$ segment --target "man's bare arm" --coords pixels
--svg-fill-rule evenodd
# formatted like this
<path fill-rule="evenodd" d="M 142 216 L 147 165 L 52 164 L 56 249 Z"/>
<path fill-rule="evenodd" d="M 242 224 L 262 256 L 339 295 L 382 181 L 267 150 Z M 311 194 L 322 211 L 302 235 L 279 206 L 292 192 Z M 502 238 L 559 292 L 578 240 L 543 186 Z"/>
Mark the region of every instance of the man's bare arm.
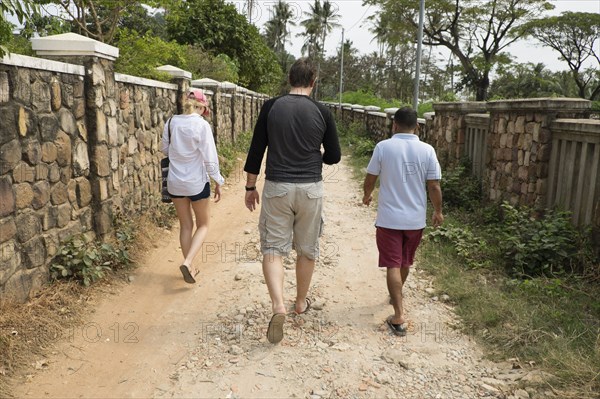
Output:
<path fill-rule="evenodd" d="M 434 227 L 438 227 L 443 223 L 444 219 L 442 212 L 442 193 L 440 184 L 440 180 L 427 180 L 427 186 L 429 197 L 434 207 L 434 211 L 432 217 L 432 223 Z"/>
<path fill-rule="evenodd" d="M 363 188 L 364 195 L 363 196 L 363 204 L 366 205 L 370 205 L 370 204 L 372 200 L 372 193 L 375 187 L 376 179 L 377 181 L 378 176 L 367 173 L 365 177 Z"/>

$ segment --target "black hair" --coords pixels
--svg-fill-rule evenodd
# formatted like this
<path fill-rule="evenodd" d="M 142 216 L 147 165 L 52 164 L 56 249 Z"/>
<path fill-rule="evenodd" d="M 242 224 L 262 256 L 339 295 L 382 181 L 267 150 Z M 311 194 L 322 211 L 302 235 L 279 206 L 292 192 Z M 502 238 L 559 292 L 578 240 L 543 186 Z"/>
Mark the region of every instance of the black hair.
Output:
<path fill-rule="evenodd" d="M 394 115 L 394 121 L 397 126 L 409 129 L 413 129 L 417 127 L 417 112 L 410 107 L 404 107 L 399 109 L 398 109 Z"/>

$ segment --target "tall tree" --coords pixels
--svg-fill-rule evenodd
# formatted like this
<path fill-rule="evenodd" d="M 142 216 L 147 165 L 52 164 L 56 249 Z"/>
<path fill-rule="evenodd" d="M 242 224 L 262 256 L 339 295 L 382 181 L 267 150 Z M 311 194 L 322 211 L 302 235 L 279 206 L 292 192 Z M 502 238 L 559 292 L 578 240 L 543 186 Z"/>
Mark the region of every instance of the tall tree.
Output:
<path fill-rule="evenodd" d="M 378 14 L 369 18 L 372 26 L 368 29 L 373 35 L 372 43 L 373 40 L 377 42 L 378 46 L 379 53 L 379 57 L 383 57 L 386 50 L 388 38 L 390 34 L 389 27 L 388 23 L 382 19 L 382 15 Z"/>
<path fill-rule="evenodd" d="M 49 0 L 43 2 L 42 9 L 48 14 L 57 14 L 50 12 L 51 6 L 57 6 L 62 10 L 56 17 L 72 23 L 75 31 L 80 34 L 105 43 L 112 44 L 117 28 L 120 16 L 132 2 L 125 0 Z"/>
<path fill-rule="evenodd" d="M 306 30 L 297 36 L 303 36 L 305 39 L 302 49 L 302 53 L 312 58 L 316 55 L 320 53 L 320 45 L 321 25 L 320 16 L 322 12 L 320 0 L 315 0 L 313 4 L 309 6 L 311 11 L 303 13 L 308 17 L 300 23 Z"/>
<path fill-rule="evenodd" d="M 341 16 L 336 11 L 332 4 L 329 0 L 324 0 L 323 6 L 321 8 L 321 12 L 318 17 L 321 33 L 320 43 L 321 51 L 321 57 L 324 56 L 326 37 L 334 28 L 341 26 L 337 22 Z"/>
<path fill-rule="evenodd" d="M 426 9 L 423 44 L 427 45 L 447 47 L 460 62 L 463 72 L 463 84 L 474 90 L 478 101 L 486 100 L 490 79 L 490 73 L 496 64 L 509 61 L 502 52 L 510 45 L 522 37 L 523 33 L 519 28 L 546 10 L 554 8 L 550 2 L 546 0 L 428 0 Z M 380 5 L 382 13 L 388 16 L 387 20 L 390 30 L 404 33 L 416 39 L 418 24 L 418 14 L 419 2 L 412 0 L 364 0 L 365 4 Z"/>
<path fill-rule="evenodd" d="M 294 15 L 288 3 L 282 0 L 278 0 L 273 9 L 272 17 L 265 23 L 265 35 L 268 45 L 277 54 L 280 65 L 283 71 L 287 71 L 287 63 L 290 55 L 285 51 L 285 46 L 289 39 L 290 32 L 289 27 L 295 25 L 292 19 Z"/>
<path fill-rule="evenodd" d="M 320 65 L 322 60 L 324 60 L 325 44 L 327 34 L 331 32 L 333 28 L 340 25 L 336 22 L 339 18 L 339 15 L 329 0 L 325 0 L 322 5 L 320 0 L 316 0 L 310 7 L 310 12 L 304 12 L 309 17 L 300 23 L 305 27 L 305 31 L 302 35 L 307 38 L 303 47 L 303 52 L 308 49 L 308 56 L 317 61 L 317 75 L 320 75 Z M 317 82 L 313 94 L 317 99 L 319 87 Z"/>
<path fill-rule="evenodd" d="M 239 67 L 239 83 L 253 90 L 275 91 L 282 73 L 275 54 L 266 44 L 256 27 L 248 22 L 245 16 L 239 13 L 233 4 L 227 3 L 223 0 L 188 0 L 169 10 L 166 15 L 167 25 L 167 30 L 173 39 L 182 44 L 196 45 L 214 54 L 224 54 L 231 58 Z"/>
<path fill-rule="evenodd" d="M 528 98 L 558 96 L 568 96 L 569 93 L 557 90 L 558 86 L 552 72 L 546 69 L 543 63 L 539 63 L 535 64 L 531 63 L 521 64 L 517 63 L 500 67 L 497 72 L 497 76 L 490 86 L 490 98 Z"/>
<path fill-rule="evenodd" d="M 600 98 L 600 75 L 598 71 L 600 67 L 600 14 L 596 13 L 572 12 L 566 12 L 559 16 L 534 20 L 523 26 L 523 32 L 533 37 L 559 53 L 561 59 L 565 61 L 568 65 L 579 91 L 579 97 L 594 100 Z M 591 60 L 595 64 L 594 68 L 584 68 L 585 63 Z"/>

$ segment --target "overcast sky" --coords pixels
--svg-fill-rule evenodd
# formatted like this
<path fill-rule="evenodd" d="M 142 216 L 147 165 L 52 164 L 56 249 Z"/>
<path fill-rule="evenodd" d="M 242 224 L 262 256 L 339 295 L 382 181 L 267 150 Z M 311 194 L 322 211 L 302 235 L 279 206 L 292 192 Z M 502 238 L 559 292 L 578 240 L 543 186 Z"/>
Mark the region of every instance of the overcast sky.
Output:
<path fill-rule="evenodd" d="M 370 24 L 368 17 L 376 13 L 377 7 L 362 6 L 362 0 L 333 0 L 332 3 L 341 16 L 340 23 L 345 28 L 345 38 L 353 41 L 353 46 L 363 53 L 369 53 L 376 50 L 376 42 L 371 40 L 373 36 L 369 31 Z M 544 48 L 532 41 L 521 41 L 507 48 L 509 52 L 514 56 L 519 63 L 532 62 L 542 62 L 553 71 L 569 69 L 566 63 L 558 61 L 558 53 L 548 48 Z M 294 20 L 298 25 L 292 29 L 291 45 L 287 45 L 288 50 L 297 57 L 301 55 L 301 50 L 303 38 L 295 36 L 302 31 L 299 22 L 307 17 L 302 13 L 310 10 L 309 6 L 313 4 L 313 0 L 290 0 L 288 1 L 295 15 Z M 600 0 L 551 0 L 555 7 L 551 14 L 560 14 L 565 11 L 595 12 L 600 13 Z M 270 13 L 277 0 L 255 0 L 256 4 L 253 14 L 253 22 L 262 29 L 262 25 L 270 18 Z M 332 55 L 336 52 L 341 40 L 341 27 L 333 30 L 326 40 L 326 47 L 327 55 Z M 434 48 L 431 57 L 447 58 L 447 52 Z M 244 12 L 245 0 L 233 1 L 240 12 Z"/>

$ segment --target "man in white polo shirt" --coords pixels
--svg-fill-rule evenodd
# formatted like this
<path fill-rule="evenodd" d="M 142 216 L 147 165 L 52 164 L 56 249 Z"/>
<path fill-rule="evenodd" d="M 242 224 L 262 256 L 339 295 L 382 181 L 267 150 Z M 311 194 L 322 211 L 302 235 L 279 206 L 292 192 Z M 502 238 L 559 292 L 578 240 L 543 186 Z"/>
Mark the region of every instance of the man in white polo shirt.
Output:
<path fill-rule="evenodd" d="M 434 208 L 432 223 L 435 228 L 443 223 L 442 204 L 442 195 L 440 186 L 441 170 L 434 148 L 430 145 L 420 141 L 415 134 L 417 127 L 417 114 L 413 109 L 406 107 L 398 110 L 394 116 L 393 129 L 395 133 L 392 138 L 378 142 L 368 166 L 364 184 L 363 204 L 367 205 L 371 203 L 376 181 L 380 176 L 380 186 L 376 224 L 376 239 L 379 252 L 379 267 L 387 267 L 387 284 L 395 314 L 386 320 L 394 335 L 405 336 L 407 330 L 406 321 L 403 316 L 402 295 L 403 284 L 406 280 L 426 224 L 427 191 Z"/>

